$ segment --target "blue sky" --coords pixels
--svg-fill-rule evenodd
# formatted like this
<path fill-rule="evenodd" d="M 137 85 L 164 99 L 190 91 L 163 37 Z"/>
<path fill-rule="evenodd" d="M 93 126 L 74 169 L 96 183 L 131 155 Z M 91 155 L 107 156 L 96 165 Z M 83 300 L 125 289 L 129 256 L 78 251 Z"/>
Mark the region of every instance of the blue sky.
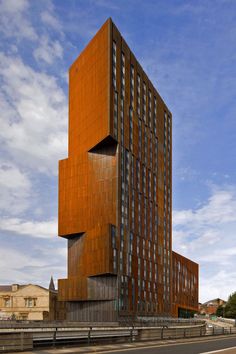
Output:
<path fill-rule="evenodd" d="M 173 116 L 173 244 L 176 251 L 200 263 L 200 301 L 218 297 L 227 298 L 236 288 L 236 124 L 236 2 L 232 0 L 177 1 L 101 0 L 43 0 L 39 1 L 17 0 L 0 0 L 0 209 L 0 284 L 32 282 L 47 286 L 51 275 L 56 279 L 66 276 L 66 241 L 57 237 L 57 161 L 67 156 L 67 114 L 68 68 L 106 19 L 111 16 L 134 53 L 172 112 Z"/>

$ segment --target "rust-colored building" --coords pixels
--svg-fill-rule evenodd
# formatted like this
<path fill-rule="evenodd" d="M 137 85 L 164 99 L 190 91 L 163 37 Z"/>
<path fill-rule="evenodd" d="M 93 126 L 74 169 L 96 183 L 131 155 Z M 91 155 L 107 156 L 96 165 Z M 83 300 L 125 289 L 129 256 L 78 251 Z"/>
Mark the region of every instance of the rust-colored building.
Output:
<path fill-rule="evenodd" d="M 69 157 L 59 162 L 59 235 L 68 239 L 68 278 L 59 280 L 59 299 L 67 302 L 67 316 L 69 320 L 92 321 L 113 321 L 124 316 L 164 316 L 172 314 L 172 199 L 172 118 L 171 113 L 145 73 L 110 18 L 102 27 L 69 69 Z"/>
<path fill-rule="evenodd" d="M 172 312 L 175 317 L 190 317 L 194 313 L 198 311 L 198 264 L 192 261 L 173 251 L 172 252 Z"/>

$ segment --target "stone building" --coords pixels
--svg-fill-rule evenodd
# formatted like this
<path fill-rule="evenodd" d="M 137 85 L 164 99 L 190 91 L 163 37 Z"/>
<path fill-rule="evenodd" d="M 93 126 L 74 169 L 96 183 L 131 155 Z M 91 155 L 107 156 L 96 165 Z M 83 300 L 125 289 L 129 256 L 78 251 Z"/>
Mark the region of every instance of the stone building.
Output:
<path fill-rule="evenodd" d="M 21 285 L 17 284 L 7 285 L 0 285 L 0 320 L 8 319 L 17 320 L 51 320 L 55 319 L 57 306 L 57 292 L 55 289 L 52 278 L 49 289 L 43 287 L 38 285 L 32 284 Z"/>

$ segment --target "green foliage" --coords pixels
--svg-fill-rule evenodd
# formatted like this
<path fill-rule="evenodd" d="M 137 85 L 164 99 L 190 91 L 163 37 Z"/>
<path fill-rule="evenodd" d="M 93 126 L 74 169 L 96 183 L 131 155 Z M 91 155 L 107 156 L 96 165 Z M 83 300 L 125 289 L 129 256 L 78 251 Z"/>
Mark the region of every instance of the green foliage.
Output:
<path fill-rule="evenodd" d="M 236 292 L 234 292 L 234 293 L 230 295 L 225 307 L 225 317 L 230 318 L 236 318 Z"/>
<path fill-rule="evenodd" d="M 222 305 L 219 305 L 216 311 L 216 316 L 221 317 L 223 317 L 224 310 Z"/>

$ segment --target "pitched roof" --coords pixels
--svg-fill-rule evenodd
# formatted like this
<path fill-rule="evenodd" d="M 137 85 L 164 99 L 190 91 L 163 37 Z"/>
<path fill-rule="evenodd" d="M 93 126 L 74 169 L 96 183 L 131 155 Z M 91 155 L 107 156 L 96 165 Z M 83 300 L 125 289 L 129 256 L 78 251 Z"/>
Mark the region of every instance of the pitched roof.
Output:
<path fill-rule="evenodd" d="M 7 291 L 5 292 L 10 291 L 12 290 L 12 286 L 10 285 L 0 285 L 0 291 L 4 292 Z"/>
<path fill-rule="evenodd" d="M 17 290 L 20 290 L 26 287 L 31 286 L 35 286 L 47 291 L 48 291 L 48 289 L 44 287 L 37 284 L 33 284 L 29 283 L 30 284 L 19 285 L 20 284 L 4 285 L 0 285 L 0 292 L 11 292 L 12 290 L 12 285 L 18 285 L 18 288 Z"/>
<path fill-rule="evenodd" d="M 226 303 L 226 301 L 222 299 L 219 298 L 213 299 L 206 302 L 201 305 L 205 305 L 213 303 L 214 304 L 215 303 L 219 304 L 217 303 L 222 302 Z"/>

